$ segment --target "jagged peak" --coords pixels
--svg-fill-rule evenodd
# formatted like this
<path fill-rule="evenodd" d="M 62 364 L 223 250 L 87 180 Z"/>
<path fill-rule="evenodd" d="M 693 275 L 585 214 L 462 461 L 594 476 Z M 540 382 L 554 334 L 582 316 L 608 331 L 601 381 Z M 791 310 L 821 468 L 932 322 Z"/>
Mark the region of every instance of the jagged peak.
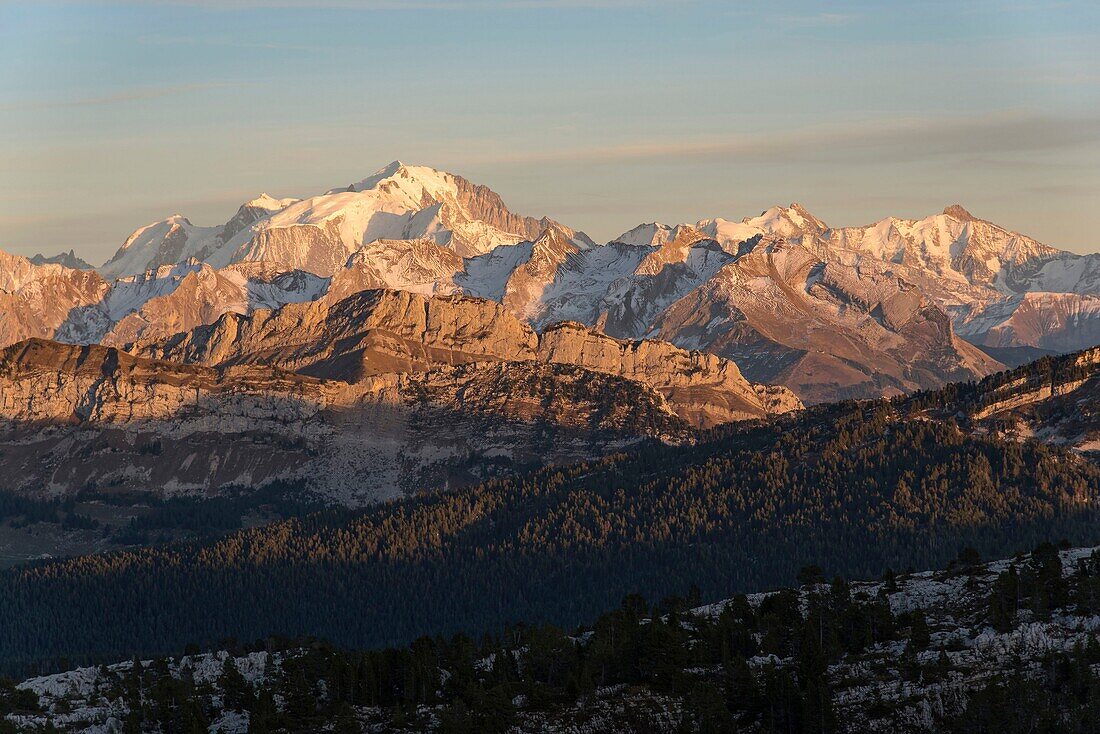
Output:
<path fill-rule="evenodd" d="M 763 227 L 767 230 L 778 231 L 792 227 L 800 231 L 807 230 L 824 230 L 828 228 L 824 222 L 813 214 L 801 203 L 793 202 L 787 206 L 775 205 L 762 212 L 758 217 L 745 217 L 741 223 Z"/>
<path fill-rule="evenodd" d="M 788 208 L 789 211 L 795 212 L 805 219 L 809 220 L 821 228 L 827 228 L 823 220 L 822 220 L 810 211 L 802 204 L 798 202 L 792 202 Z"/>
<path fill-rule="evenodd" d="M 977 221 L 977 218 L 972 215 L 969 211 L 960 204 L 956 203 L 948 206 L 943 210 L 942 214 L 964 221 Z"/>
<path fill-rule="evenodd" d="M 544 227 L 536 239 L 536 242 L 548 240 L 564 240 L 573 244 L 574 232 L 565 226 L 551 220 Z"/>
<path fill-rule="evenodd" d="M 85 270 L 90 270 L 94 267 L 75 254 L 75 250 L 71 248 L 68 252 L 64 252 L 51 256 L 47 256 L 39 252 L 28 259 L 32 265 L 39 266 L 54 264 L 70 269 Z"/>

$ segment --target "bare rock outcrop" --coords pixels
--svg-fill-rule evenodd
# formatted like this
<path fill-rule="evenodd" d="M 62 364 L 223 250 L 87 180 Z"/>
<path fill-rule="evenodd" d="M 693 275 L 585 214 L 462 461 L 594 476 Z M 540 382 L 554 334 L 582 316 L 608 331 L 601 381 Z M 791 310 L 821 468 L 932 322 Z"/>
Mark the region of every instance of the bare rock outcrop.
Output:
<path fill-rule="evenodd" d="M 427 371 L 379 374 L 354 382 L 320 379 L 257 364 L 212 367 L 145 359 L 103 346 L 76 346 L 35 339 L 0 350 L 0 471 L 13 478 L 11 489 L 37 494 L 64 494 L 84 489 L 213 494 L 231 488 L 253 488 L 278 480 L 294 481 L 334 501 L 351 504 L 483 479 L 494 471 L 540 463 L 591 458 L 648 436 L 674 442 L 689 437 L 688 424 L 672 411 L 661 394 L 637 382 L 568 365 L 551 365 L 532 360 L 442 365 Z"/>
<path fill-rule="evenodd" d="M 141 356 L 197 364 L 274 364 L 288 370 L 352 382 L 371 374 L 420 371 L 436 366 L 483 361 L 534 360 L 538 341 L 532 329 L 505 312 L 497 303 L 463 296 L 427 298 L 405 291 L 373 290 L 360 292 L 331 304 L 327 300 L 289 305 L 275 311 L 259 310 L 247 315 L 227 313 L 211 325 L 198 328 L 166 340 L 129 345 L 128 350 Z"/>
<path fill-rule="evenodd" d="M 257 311 L 249 315 L 227 314 L 215 323 L 160 342 L 130 345 L 129 351 L 146 357 L 210 365 L 268 364 L 304 374 L 352 382 L 377 374 L 418 372 L 467 363 L 536 361 L 575 366 L 632 380 L 659 391 L 677 414 L 700 428 L 727 421 L 756 418 L 798 407 L 798 401 L 771 391 L 775 397 L 764 401 L 733 362 L 709 354 L 684 350 L 660 341 L 619 341 L 576 323 L 550 327 L 540 336 L 501 305 L 491 301 L 463 296 L 425 297 L 402 291 L 362 291 L 330 305 L 326 300 L 285 306 L 277 311 Z"/>
<path fill-rule="evenodd" d="M 801 402 L 785 387 L 753 385 L 747 381 L 733 362 L 704 352 L 684 350 L 666 342 L 651 340 L 627 341 L 612 338 L 574 322 L 562 322 L 546 329 L 539 338 L 539 358 L 550 363 L 578 365 L 592 370 L 618 375 L 644 383 L 660 392 L 681 416 L 698 426 L 709 427 L 720 423 L 757 418 L 801 408 Z"/>

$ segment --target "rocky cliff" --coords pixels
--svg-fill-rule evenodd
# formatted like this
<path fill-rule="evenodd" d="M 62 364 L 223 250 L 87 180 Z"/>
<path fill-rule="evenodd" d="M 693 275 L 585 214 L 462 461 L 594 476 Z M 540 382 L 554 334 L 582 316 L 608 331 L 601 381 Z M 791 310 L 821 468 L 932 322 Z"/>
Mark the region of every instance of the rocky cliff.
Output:
<path fill-rule="evenodd" d="M 333 303 L 326 299 L 246 315 L 226 314 L 215 323 L 165 340 L 131 344 L 128 349 L 138 355 L 179 362 L 211 365 L 268 364 L 304 374 L 351 382 L 382 373 L 427 371 L 445 365 L 499 361 L 538 361 L 575 366 L 636 381 L 661 393 L 676 413 L 696 426 L 707 427 L 726 421 L 762 417 L 800 407 L 799 401 L 782 388 L 761 388 L 746 381 L 734 363 L 716 356 L 684 350 L 660 341 L 619 341 L 578 324 L 561 324 L 539 334 L 496 302 L 463 296 L 426 297 L 403 291 L 363 291 Z"/>
<path fill-rule="evenodd" d="M 593 457 L 648 436 L 670 441 L 687 440 L 690 426 L 672 411 L 661 394 L 637 382 L 569 365 L 551 365 L 532 360 L 440 365 L 430 371 L 378 374 L 353 382 L 319 379 L 256 363 L 212 367 L 146 359 L 102 346 L 75 346 L 34 339 L 0 351 L 0 470 L 14 482 L 8 488 L 36 494 L 67 494 L 81 489 L 147 491 L 160 495 L 206 493 L 258 487 L 275 480 L 288 480 L 336 501 L 353 504 L 480 479 L 496 470 Z"/>
<path fill-rule="evenodd" d="M 539 358 L 550 363 L 571 364 L 606 373 L 618 375 L 641 382 L 660 392 L 681 416 L 696 425 L 707 427 L 725 422 L 763 417 L 801 408 L 801 402 L 786 387 L 754 385 L 744 378 L 735 363 L 704 352 L 683 350 L 668 343 L 654 340 L 628 341 L 615 339 L 574 322 L 563 322 L 547 328 L 539 337 Z"/>

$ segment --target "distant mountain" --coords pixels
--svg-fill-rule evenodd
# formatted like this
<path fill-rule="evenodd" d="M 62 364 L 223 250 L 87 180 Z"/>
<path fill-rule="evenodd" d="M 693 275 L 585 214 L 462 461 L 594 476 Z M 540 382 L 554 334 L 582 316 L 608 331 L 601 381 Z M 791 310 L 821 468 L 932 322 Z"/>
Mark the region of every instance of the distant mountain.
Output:
<path fill-rule="evenodd" d="M 264 364 L 325 378 L 355 382 L 373 375 L 427 371 L 440 364 L 492 361 L 540 361 L 575 365 L 641 382 L 659 391 L 679 415 L 700 427 L 785 412 L 802 406 L 785 388 L 750 384 L 733 363 L 703 352 L 689 352 L 655 340 L 624 342 L 574 323 L 562 322 L 538 334 L 493 301 L 461 296 L 427 298 L 406 292 L 361 291 L 339 302 L 326 297 L 314 302 L 246 315 L 226 314 L 214 324 L 158 341 L 129 344 L 127 350 L 166 361 L 215 365 Z"/>
<path fill-rule="evenodd" d="M 179 214 L 135 231 L 100 271 L 106 276 L 132 275 L 192 258 L 220 268 L 236 262 L 269 262 L 328 276 L 339 270 L 358 249 L 379 239 L 429 239 L 463 257 L 482 254 L 499 245 L 533 238 L 554 222 L 512 214 L 493 191 L 451 174 L 395 161 L 366 179 L 302 200 L 273 198 L 265 194 L 241 206 L 237 214 L 222 227 L 196 227 Z M 592 243 L 581 233 L 570 233 L 583 243 Z"/>
<path fill-rule="evenodd" d="M 753 380 L 787 385 L 808 403 L 888 395 L 986 375 L 1001 368 L 995 360 L 955 335 L 947 315 L 918 289 L 875 261 L 852 266 L 818 259 L 810 250 L 787 241 L 761 237 L 742 244 L 743 253 L 669 305 L 642 328 L 635 319 L 639 309 L 635 304 L 655 301 L 630 293 L 603 312 L 597 320 L 612 332 L 627 333 L 646 327 L 656 337 L 681 345 L 701 349 L 733 359 Z"/>
<path fill-rule="evenodd" d="M 919 287 L 928 298 L 951 314 L 958 332 L 974 344 L 998 348 L 1027 346 L 1062 351 L 1081 349 L 1100 342 L 1100 254 L 1079 255 L 1059 250 L 975 216 L 959 205 L 948 206 L 942 213 L 919 220 L 887 218 L 863 227 L 830 228 L 796 203 L 788 207 L 776 207 L 755 218 L 736 223 L 720 219 L 700 221 L 698 227 L 729 249 L 756 234 L 774 234 L 812 249 L 823 260 L 855 265 L 868 258 L 887 263 L 900 278 Z"/>
<path fill-rule="evenodd" d="M 325 289 L 328 280 L 307 272 L 263 263 L 240 263 L 216 270 L 207 264 L 192 260 L 172 266 L 164 266 L 137 276 L 128 276 L 117 279 L 104 299 L 91 307 L 74 311 L 54 336 L 59 340 L 72 343 L 100 343 L 115 345 L 143 338 L 166 337 L 213 321 L 226 313 L 246 313 L 258 308 L 275 309 L 287 304 L 316 299 Z"/>
<path fill-rule="evenodd" d="M 37 254 L 30 258 L 30 262 L 35 265 L 58 264 L 68 268 L 86 270 L 94 269 L 94 267 L 76 255 L 74 250 L 70 249 L 67 253 L 60 253 L 56 255 L 47 257 L 41 254 Z"/>
<path fill-rule="evenodd" d="M 658 338 L 684 348 L 708 351 L 736 362 L 751 381 L 785 385 L 808 403 L 896 394 L 984 376 L 1043 354 L 1070 352 L 1100 343 L 1100 255 L 1081 256 L 1058 250 L 974 216 L 957 204 L 922 220 L 888 218 L 864 227 L 832 228 L 801 205 L 779 206 L 740 221 L 705 219 L 689 225 L 641 224 L 602 246 L 561 223 L 513 214 L 493 191 L 449 173 L 395 162 L 365 179 L 303 200 L 261 196 L 247 203 L 225 225 L 198 228 L 179 215 L 138 230 L 100 270 L 110 282 L 55 290 L 45 311 L 34 300 L 34 291 L 1 294 L 13 303 L 0 331 L 0 346 L 30 336 L 116 345 L 157 341 L 215 322 L 224 313 L 244 314 L 322 298 L 337 300 L 362 290 L 384 288 L 430 295 L 464 294 L 496 301 L 540 331 L 560 321 L 576 321 L 620 339 Z"/>
<path fill-rule="evenodd" d="M 59 264 L 35 264 L 29 259 L 0 251 L 0 345 L 6 345 L 31 337 L 53 338 L 75 312 L 99 304 L 111 290 L 109 284 L 96 272 L 68 268 Z"/>

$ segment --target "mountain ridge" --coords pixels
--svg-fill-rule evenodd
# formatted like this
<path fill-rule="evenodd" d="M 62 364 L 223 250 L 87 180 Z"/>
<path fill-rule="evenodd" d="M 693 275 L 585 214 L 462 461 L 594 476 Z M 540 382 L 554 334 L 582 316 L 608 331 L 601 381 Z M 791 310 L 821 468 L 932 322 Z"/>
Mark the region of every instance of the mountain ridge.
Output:
<path fill-rule="evenodd" d="M 176 650 L 191 641 L 206 645 L 225 638 L 258 639 L 272 634 L 319 635 L 339 645 L 403 644 L 424 634 L 480 633 L 522 619 L 572 625 L 635 592 L 660 599 L 672 578 L 682 590 L 695 582 L 706 599 L 789 583 L 811 562 L 838 574 L 879 578 L 891 568 L 946 566 L 967 545 L 985 556 L 1004 557 L 1056 536 L 1084 545 L 1094 536 L 1100 473 L 1094 457 L 1034 441 L 996 436 L 962 420 L 984 407 L 970 396 L 998 395 L 1000 379 L 983 386 L 967 383 L 903 398 L 818 406 L 769 421 L 719 426 L 687 444 L 647 443 L 572 465 L 553 465 L 531 473 L 494 477 L 448 492 L 422 493 L 358 510 L 328 512 L 233 532 L 227 536 L 33 565 L 0 573 L 0 636 L 7 666 L 61 655 L 130 657 L 134 652 Z M 1074 371 L 1046 371 L 1046 361 L 1026 371 L 1002 375 L 1006 385 L 1030 373 L 1074 380 Z M 72 604 L 72 585 L 88 590 L 79 605 Z M 140 625 L 151 612 L 166 624 Z M 43 630 L 41 617 L 59 621 Z"/>
<path fill-rule="evenodd" d="M 660 338 L 683 348 L 708 350 L 734 361 L 756 381 L 783 384 L 809 402 L 885 395 L 983 376 L 1001 368 L 994 354 L 1014 362 L 1029 354 L 1073 351 L 1100 342 L 1100 255 L 1082 256 L 1060 251 L 979 218 L 957 203 L 921 220 L 889 217 L 863 227 L 832 228 L 801 204 L 773 207 L 738 222 L 719 218 L 678 225 L 642 224 L 603 246 L 561 223 L 514 214 L 494 191 L 452 174 L 396 161 L 367 178 L 306 199 L 280 199 L 264 194 L 244 204 L 226 225 L 199 229 L 179 214 L 134 232 L 104 270 L 109 279 L 53 272 L 81 286 L 53 288 L 48 303 L 43 290 L 16 288 L 13 279 L 28 279 L 27 267 L 0 261 L 0 287 L 11 304 L 0 330 L 0 346 L 30 336 L 119 345 L 167 338 L 216 321 L 224 313 L 243 313 L 329 297 L 332 301 L 367 289 L 390 288 L 441 296 L 460 293 L 495 300 L 540 331 L 560 321 L 576 321 L 622 339 Z M 134 272 L 112 281 L 111 274 Z"/>
<path fill-rule="evenodd" d="M 803 407 L 786 388 L 751 384 L 729 360 L 655 341 L 624 342 L 573 324 L 539 334 L 494 302 L 462 295 L 430 298 L 403 291 L 366 290 L 332 303 L 321 300 L 221 316 L 214 323 L 160 342 L 122 348 L 31 339 L 0 351 L 0 469 L 17 478 L 20 492 L 72 495 L 86 489 L 205 496 L 259 488 L 277 481 L 300 481 L 309 492 L 341 504 L 361 504 L 409 492 L 427 491 L 518 466 L 591 457 L 650 438 L 675 442 L 692 440 L 694 430 L 733 420 L 753 420 Z"/>

